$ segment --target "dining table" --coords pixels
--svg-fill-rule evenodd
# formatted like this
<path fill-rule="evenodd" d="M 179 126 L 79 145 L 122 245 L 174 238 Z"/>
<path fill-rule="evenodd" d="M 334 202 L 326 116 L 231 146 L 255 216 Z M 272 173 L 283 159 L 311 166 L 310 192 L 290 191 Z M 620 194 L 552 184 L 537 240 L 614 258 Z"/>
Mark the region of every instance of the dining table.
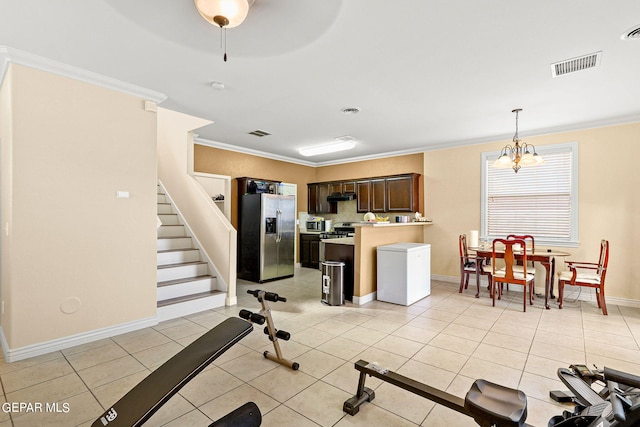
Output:
<path fill-rule="evenodd" d="M 570 253 L 563 251 L 558 251 L 550 249 L 536 249 L 534 250 L 527 249 L 527 255 L 526 253 L 527 262 L 531 261 L 540 263 L 545 269 L 545 308 L 550 310 L 549 299 L 555 298 L 553 293 L 555 270 L 555 258 L 570 256 Z M 486 261 L 492 259 L 493 255 L 493 251 L 491 246 L 485 247 L 469 247 L 468 249 L 476 253 L 476 274 L 477 292 L 476 296 L 479 296 L 480 290 L 480 268 L 485 265 Z M 496 258 L 504 258 L 504 250 L 496 249 Z M 516 260 L 522 260 L 523 256 L 522 251 L 518 252 L 514 252 Z"/>

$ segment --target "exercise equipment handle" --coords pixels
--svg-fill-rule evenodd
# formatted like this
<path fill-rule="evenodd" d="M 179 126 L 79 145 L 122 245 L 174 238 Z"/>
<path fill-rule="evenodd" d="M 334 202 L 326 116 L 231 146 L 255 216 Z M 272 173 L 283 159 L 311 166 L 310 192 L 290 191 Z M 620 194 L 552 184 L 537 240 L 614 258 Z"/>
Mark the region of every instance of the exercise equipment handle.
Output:
<path fill-rule="evenodd" d="M 265 290 L 264 295 L 264 299 L 268 301 L 275 302 L 285 302 L 288 300 L 284 297 L 280 297 L 277 293 L 270 292 L 266 292 Z M 252 295 L 257 298 L 259 298 L 261 292 L 264 292 L 260 290 L 247 290 L 247 293 Z"/>
<path fill-rule="evenodd" d="M 607 380 L 615 381 L 615 382 L 636 388 L 640 388 L 640 376 L 635 375 L 628 373 L 605 367 L 603 372 L 604 374 L 604 378 Z"/>
<path fill-rule="evenodd" d="M 623 404 L 618 394 L 616 389 L 618 386 L 617 382 L 607 381 L 607 385 L 610 394 L 609 398 L 614 416 L 615 420 L 621 423 L 626 421 L 626 416 L 624 410 Z"/>

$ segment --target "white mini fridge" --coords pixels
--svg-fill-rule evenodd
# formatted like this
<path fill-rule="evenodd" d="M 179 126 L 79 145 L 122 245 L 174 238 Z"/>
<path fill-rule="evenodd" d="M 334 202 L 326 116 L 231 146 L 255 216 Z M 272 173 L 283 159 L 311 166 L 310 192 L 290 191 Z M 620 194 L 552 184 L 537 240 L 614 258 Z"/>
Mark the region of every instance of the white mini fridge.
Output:
<path fill-rule="evenodd" d="M 422 243 L 397 243 L 397 244 L 377 246 L 377 300 L 408 306 L 425 297 L 430 295 L 430 245 Z"/>

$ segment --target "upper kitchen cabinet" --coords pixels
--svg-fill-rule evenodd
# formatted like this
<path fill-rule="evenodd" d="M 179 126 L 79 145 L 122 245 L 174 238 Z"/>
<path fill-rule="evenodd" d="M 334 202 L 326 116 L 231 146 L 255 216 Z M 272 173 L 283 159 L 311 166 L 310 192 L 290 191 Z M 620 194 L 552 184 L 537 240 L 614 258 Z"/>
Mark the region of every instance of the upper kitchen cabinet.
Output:
<path fill-rule="evenodd" d="M 356 205 L 358 213 L 372 212 L 376 213 L 395 212 L 419 212 L 419 174 L 412 173 L 399 175 L 366 178 L 355 181 L 339 181 L 308 184 L 308 213 L 313 214 L 337 213 L 337 203 L 326 201 L 328 195 L 335 193 L 356 194 Z"/>
<path fill-rule="evenodd" d="M 383 213 L 387 211 L 387 202 L 386 179 L 384 178 L 376 178 L 370 180 L 370 196 L 371 202 L 370 211 L 377 213 Z"/>
<path fill-rule="evenodd" d="M 356 182 L 354 181 L 346 181 L 342 183 L 342 191 L 345 193 L 356 193 Z"/>
<path fill-rule="evenodd" d="M 355 183 L 356 191 L 357 208 L 357 212 L 364 213 L 371 211 L 370 190 L 370 180 L 364 180 L 362 181 L 358 181 Z"/>
<path fill-rule="evenodd" d="M 329 213 L 333 214 L 337 213 L 337 203 L 332 203 L 327 201 L 327 197 L 331 194 L 334 183 L 316 183 L 312 184 L 308 184 L 308 214 L 325 214 Z"/>
<path fill-rule="evenodd" d="M 386 189 L 386 212 L 419 212 L 419 174 L 410 174 L 396 177 L 388 177 L 385 179 Z"/>
<path fill-rule="evenodd" d="M 343 191 L 343 186 L 342 182 L 334 182 L 328 184 L 329 188 L 329 194 L 338 193 L 342 193 Z"/>

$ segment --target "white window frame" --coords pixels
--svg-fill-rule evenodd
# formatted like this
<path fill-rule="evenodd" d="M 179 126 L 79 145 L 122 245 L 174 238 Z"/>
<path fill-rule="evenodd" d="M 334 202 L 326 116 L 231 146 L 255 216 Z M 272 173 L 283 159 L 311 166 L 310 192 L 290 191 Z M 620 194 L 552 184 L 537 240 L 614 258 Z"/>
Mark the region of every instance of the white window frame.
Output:
<path fill-rule="evenodd" d="M 571 153 L 571 182 L 570 189 L 571 193 L 570 202 L 570 229 L 568 238 L 564 239 L 551 239 L 539 238 L 534 235 L 537 245 L 565 247 L 579 247 L 578 228 L 578 146 L 578 142 L 568 142 L 564 143 L 536 147 L 536 152 L 544 158 L 545 154 L 548 155 L 569 150 Z M 487 211 L 488 207 L 487 197 L 488 185 L 488 168 L 492 168 L 492 163 L 500 156 L 500 151 L 495 151 L 491 152 L 483 152 L 481 158 L 481 239 L 490 240 L 497 238 L 503 238 L 507 236 L 497 236 L 488 235 L 488 215 Z M 514 185 L 518 185 L 518 175 L 510 169 L 512 174 L 514 175 L 513 180 Z"/>

